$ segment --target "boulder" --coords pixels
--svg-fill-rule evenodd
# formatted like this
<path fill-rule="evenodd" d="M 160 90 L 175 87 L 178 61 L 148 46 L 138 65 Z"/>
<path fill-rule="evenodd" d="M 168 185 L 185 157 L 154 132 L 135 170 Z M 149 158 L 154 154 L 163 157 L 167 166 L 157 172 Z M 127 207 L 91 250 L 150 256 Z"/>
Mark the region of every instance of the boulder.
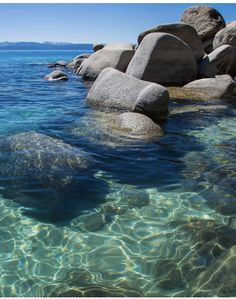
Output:
<path fill-rule="evenodd" d="M 52 72 L 44 77 L 44 80 L 51 81 L 64 81 L 68 80 L 68 76 L 63 72 L 60 70 L 56 70 Z"/>
<path fill-rule="evenodd" d="M 77 72 L 78 75 L 82 76 L 83 79 L 88 80 L 95 80 L 102 70 L 108 67 L 114 68 L 123 72 L 125 72 L 128 65 L 132 58 L 134 54 L 134 50 L 129 48 L 122 48 L 120 44 L 118 45 L 112 44 L 110 45 L 106 45 L 103 49 L 98 51 L 93 54 L 87 59 L 83 61 L 80 67 Z"/>
<path fill-rule="evenodd" d="M 140 44 L 145 36 L 151 33 L 158 32 L 168 33 L 173 35 L 177 37 L 183 41 L 188 45 L 190 46 L 194 54 L 195 58 L 197 62 L 201 60 L 205 54 L 203 49 L 202 42 L 195 29 L 191 26 L 187 24 L 181 23 L 174 23 L 172 24 L 168 24 L 158 25 L 158 26 L 143 32 L 139 35 L 138 40 L 138 44 Z"/>
<path fill-rule="evenodd" d="M 94 52 L 96 52 L 102 49 L 103 49 L 104 45 L 105 44 L 94 44 L 93 47 Z"/>
<path fill-rule="evenodd" d="M 236 57 L 236 26 L 233 26 L 233 23 L 232 26 L 228 26 L 218 32 L 215 36 L 213 43 L 213 49 L 216 49 L 223 45 L 231 45 L 233 49 Z M 233 76 L 233 78 L 236 74 L 236 60 L 232 65 L 230 72 L 231 76 Z"/>
<path fill-rule="evenodd" d="M 67 62 L 65 61 L 58 61 L 54 63 L 48 65 L 49 68 L 58 67 L 66 67 L 67 66 Z"/>
<path fill-rule="evenodd" d="M 226 99 L 235 98 L 236 94 L 236 82 L 228 75 L 219 75 L 214 78 L 206 78 L 198 80 L 196 80 L 184 86 L 184 89 L 187 89 L 195 93 L 199 93 L 203 98 L 208 99 L 217 99 L 224 98 Z"/>
<path fill-rule="evenodd" d="M 206 54 L 208 54 L 212 52 L 213 50 L 213 45 L 214 37 L 207 39 L 203 41 L 202 42 L 203 47 Z"/>
<path fill-rule="evenodd" d="M 223 45 L 218 48 L 205 57 L 199 64 L 198 67 L 198 73 L 199 77 L 211 77 L 213 78 L 217 75 L 225 74 L 229 74 L 233 64 L 235 63 L 236 57 L 235 53 L 230 45 Z"/>
<path fill-rule="evenodd" d="M 232 21 L 232 22 L 227 23 L 227 27 L 236 27 L 236 21 Z"/>
<path fill-rule="evenodd" d="M 88 58 L 91 54 L 85 54 L 87 53 L 83 54 L 82 54 L 75 57 L 71 62 L 67 64 L 67 68 L 69 69 L 73 69 L 71 70 L 76 71 L 80 66 L 84 60 Z"/>
<path fill-rule="evenodd" d="M 226 26 L 225 20 L 224 19 L 222 15 L 214 8 L 206 6 L 196 6 L 188 8 L 184 11 L 182 15 L 181 22 L 188 24 L 194 27 L 199 35 L 203 41 L 210 38 L 214 37 L 215 34 L 220 30 Z"/>
<path fill-rule="evenodd" d="M 121 110 L 125 110 L 142 113 L 154 119 L 165 118 L 168 112 L 169 96 L 167 89 L 160 85 L 140 80 L 112 68 L 108 68 L 103 70 L 94 83 L 87 96 L 87 102 L 92 106 L 100 108 L 105 108 Z"/>
<path fill-rule="evenodd" d="M 218 32 L 215 36 L 213 43 L 213 48 L 215 49 L 225 44 L 230 45 L 235 48 L 235 52 L 236 50 L 236 26 L 228 26 Z"/>
<path fill-rule="evenodd" d="M 119 132 L 121 134 L 129 137 L 141 139 L 146 139 L 164 135 L 163 134 L 163 132 L 159 125 L 158 125 L 145 115 L 139 113 L 129 112 L 125 112 L 115 117 L 113 126 L 115 130 Z"/>
<path fill-rule="evenodd" d="M 84 53 L 79 55 L 78 55 L 71 60 L 73 61 L 79 59 L 85 59 L 89 57 L 90 56 L 92 55 L 89 53 Z"/>
<path fill-rule="evenodd" d="M 134 45 L 130 43 L 109 43 L 111 44 L 106 44 L 104 47 L 104 49 L 117 49 L 130 50 L 130 51 L 134 50 Z"/>
<path fill-rule="evenodd" d="M 162 84 L 167 86 L 172 85 L 183 85 L 196 79 L 197 77 L 197 65 L 192 51 L 190 47 L 180 39 L 173 35 L 165 33 L 151 33 L 145 36 L 137 50 L 128 67 L 126 73 L 131 76 L 143 80 Z"/>

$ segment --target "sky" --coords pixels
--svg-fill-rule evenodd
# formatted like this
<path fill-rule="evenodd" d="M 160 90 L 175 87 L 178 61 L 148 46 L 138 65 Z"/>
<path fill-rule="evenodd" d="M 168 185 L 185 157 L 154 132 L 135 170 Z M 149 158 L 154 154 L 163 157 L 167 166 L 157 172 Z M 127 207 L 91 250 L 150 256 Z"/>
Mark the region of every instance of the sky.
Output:
<path fill-rule="evenodd" d="M 159 3 L 145 4 L 141 3 L 131 4 L 126 3 L 120 4 L 111 3 L 109 4 L 84 4 L 80 3 L 74 4 L 0 4 L 0 42 L 7 41 L 36 41 L 40 42 L 44 41 L 59 42 L 88 43 L 130 42 L 135 43 L 139 34 L 143 31 L 159 24 L 178 22 L 180 20 L 182 12 L 187 8 L 199 4 L 195 3 L 169 3 L 163 4 Z M 206 5 L 216 8 L 224 17 L 226 22 L 236 20 L 236 3 L 221 4 L 223 3 L 206 3 Z"/>

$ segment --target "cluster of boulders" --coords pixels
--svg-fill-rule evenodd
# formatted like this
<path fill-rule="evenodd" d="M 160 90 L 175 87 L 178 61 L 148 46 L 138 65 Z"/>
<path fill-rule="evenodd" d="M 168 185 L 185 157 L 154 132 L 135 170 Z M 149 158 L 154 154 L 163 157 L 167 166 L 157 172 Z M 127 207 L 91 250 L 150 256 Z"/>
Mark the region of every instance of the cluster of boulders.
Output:
<path fill-rule="evenodd" d="M 54 67 L 65 67 L 72 70 L 84 80 L 95 81 L 87 96 L 88 105 L 101 109 L 111 109 L 121 111 L 132 112 L 118 119 L 120 128 L 126 127 L 126 131 L 132 132 L 136 135 L 134 123 L 143 128 L 148 136 L 147 123 L 150 125 L 150 136 L 154 137 L 152 120 L 156 122 L 167 117 L 168 111 L 169 98 L 192 98 L 207 99 L 232 98 L 236 97 L 236 84 L 233 78 L 236 76 L 236 21 L 226 24 L 224 18 L 216 9 L 206 6 L 195 6 L 185 10 L 179 23 L 158 25 L 139 34 L 136 46 L 132 44 L 103 44 L 95 45 L 93 55 L 86 54 L 77 56 L 70 62 L 66 64 L 60 61 L 54 64 Z M 65 74 L 55 71 L 44 78 L 48 80 L 65 80 Z M 161 135 L 160 130 L 155 130 L 157 136 Z M 146 117 L 150 117 L 150 122 L 146 121 Z M 116 125 L 118 120 L 113 120 Z M 139 136 L 144 136 L 142 131 Z M 144 114 L 145 118 L 139 115 Z"/>

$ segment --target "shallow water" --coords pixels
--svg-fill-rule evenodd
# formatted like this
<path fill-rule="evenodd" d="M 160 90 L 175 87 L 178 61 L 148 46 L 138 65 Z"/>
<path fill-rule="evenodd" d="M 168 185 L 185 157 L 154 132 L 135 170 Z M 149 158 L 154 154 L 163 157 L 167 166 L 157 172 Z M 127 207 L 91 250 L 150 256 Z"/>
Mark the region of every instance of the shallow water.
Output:
<path fill-rule="evenodd" d="M 42 77 L 51 71 L 46 64 L 58 60 L 68 60 L 81 53 L 72 51 L 0 52 L 1 69 L 0 76 L 0 174 L 0 268 L 0 296 L 192 296 L 199 295 L 214 296 L 218 295 L 235 296 L 235 270 L 227 266 L 230 278 L 225 292 L 224 281 L 211 279 L 219 262 L 234 256 L 236 241 L 236 222 L 234 218 L 236 211 L 236 194 L 235 190 L 236 174 L 235 151 L 236 147 L 236 105 L 232 102 L 219 101 L 203 102 L 172 102 L 168 120 L 161 125 L 166 133 L 163 137 L 146 142 L 117 136 L 110 128 L 111 114 L 92 110 L 86 104 L 85 98 L 89 87 L 77 76 L 68 71 L 69 81 L 55 83 L 42 81 Z M 52 137 L 72 146 L 72 152 L 83 151 L 89 158 L 89 165 L 85 172 L 66 172 L 58 166 L 55 156 L 46 155 L 39 173 L 23 160 L 21 153 L 3 152 L 2 145 L 8 137 L 22 132 L 35 132 Z M 74 184 L 60 185 L 70 179 Z M 55 178 L 49 175 L 51 170 L 56 172 Z M 26 169 L 22 178 L 22 164 Z"/>

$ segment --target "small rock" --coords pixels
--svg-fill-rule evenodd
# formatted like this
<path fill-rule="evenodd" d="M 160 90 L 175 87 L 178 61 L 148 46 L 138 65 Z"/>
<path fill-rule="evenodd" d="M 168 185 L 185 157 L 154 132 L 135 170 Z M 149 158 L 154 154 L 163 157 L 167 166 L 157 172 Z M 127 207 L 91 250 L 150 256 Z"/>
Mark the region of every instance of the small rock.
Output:
<path fill-rule="evenodd" d="M 65 61 L 58 61 L 55 63 L 49 64 L 48 66 L 49 68 L 58 67 L 66 67 L 67 66 L 67 62 Z"/>
<path fill-rule="evenodd" d="M 102 229 L 106 222 L 104 215 L 100 213 L 92 213 L 92 214 L 80 216 L 71 221 L 71 225 L 74 227 L 76 227 L 83 231 L 96 231 Z"/>
<path fill-rule="evenodd" d="M 145 139 L 151 138 L 164 135 L 163 134 L 163 132 L 161 128 L 148 117 L 145 115 L 137 113 L 130 112 L 126 112 L 117 116 L 114 121 L 114 127 L 120 134 L 134 138 Z"/>
<path fill-rule="evenodd" d="M 60 70 L 56 70 L 52 72 L 44 77 L 44 80 L 51 81 L 64 81 L 68 80 L 68 76 L 63 72 Z"/>

